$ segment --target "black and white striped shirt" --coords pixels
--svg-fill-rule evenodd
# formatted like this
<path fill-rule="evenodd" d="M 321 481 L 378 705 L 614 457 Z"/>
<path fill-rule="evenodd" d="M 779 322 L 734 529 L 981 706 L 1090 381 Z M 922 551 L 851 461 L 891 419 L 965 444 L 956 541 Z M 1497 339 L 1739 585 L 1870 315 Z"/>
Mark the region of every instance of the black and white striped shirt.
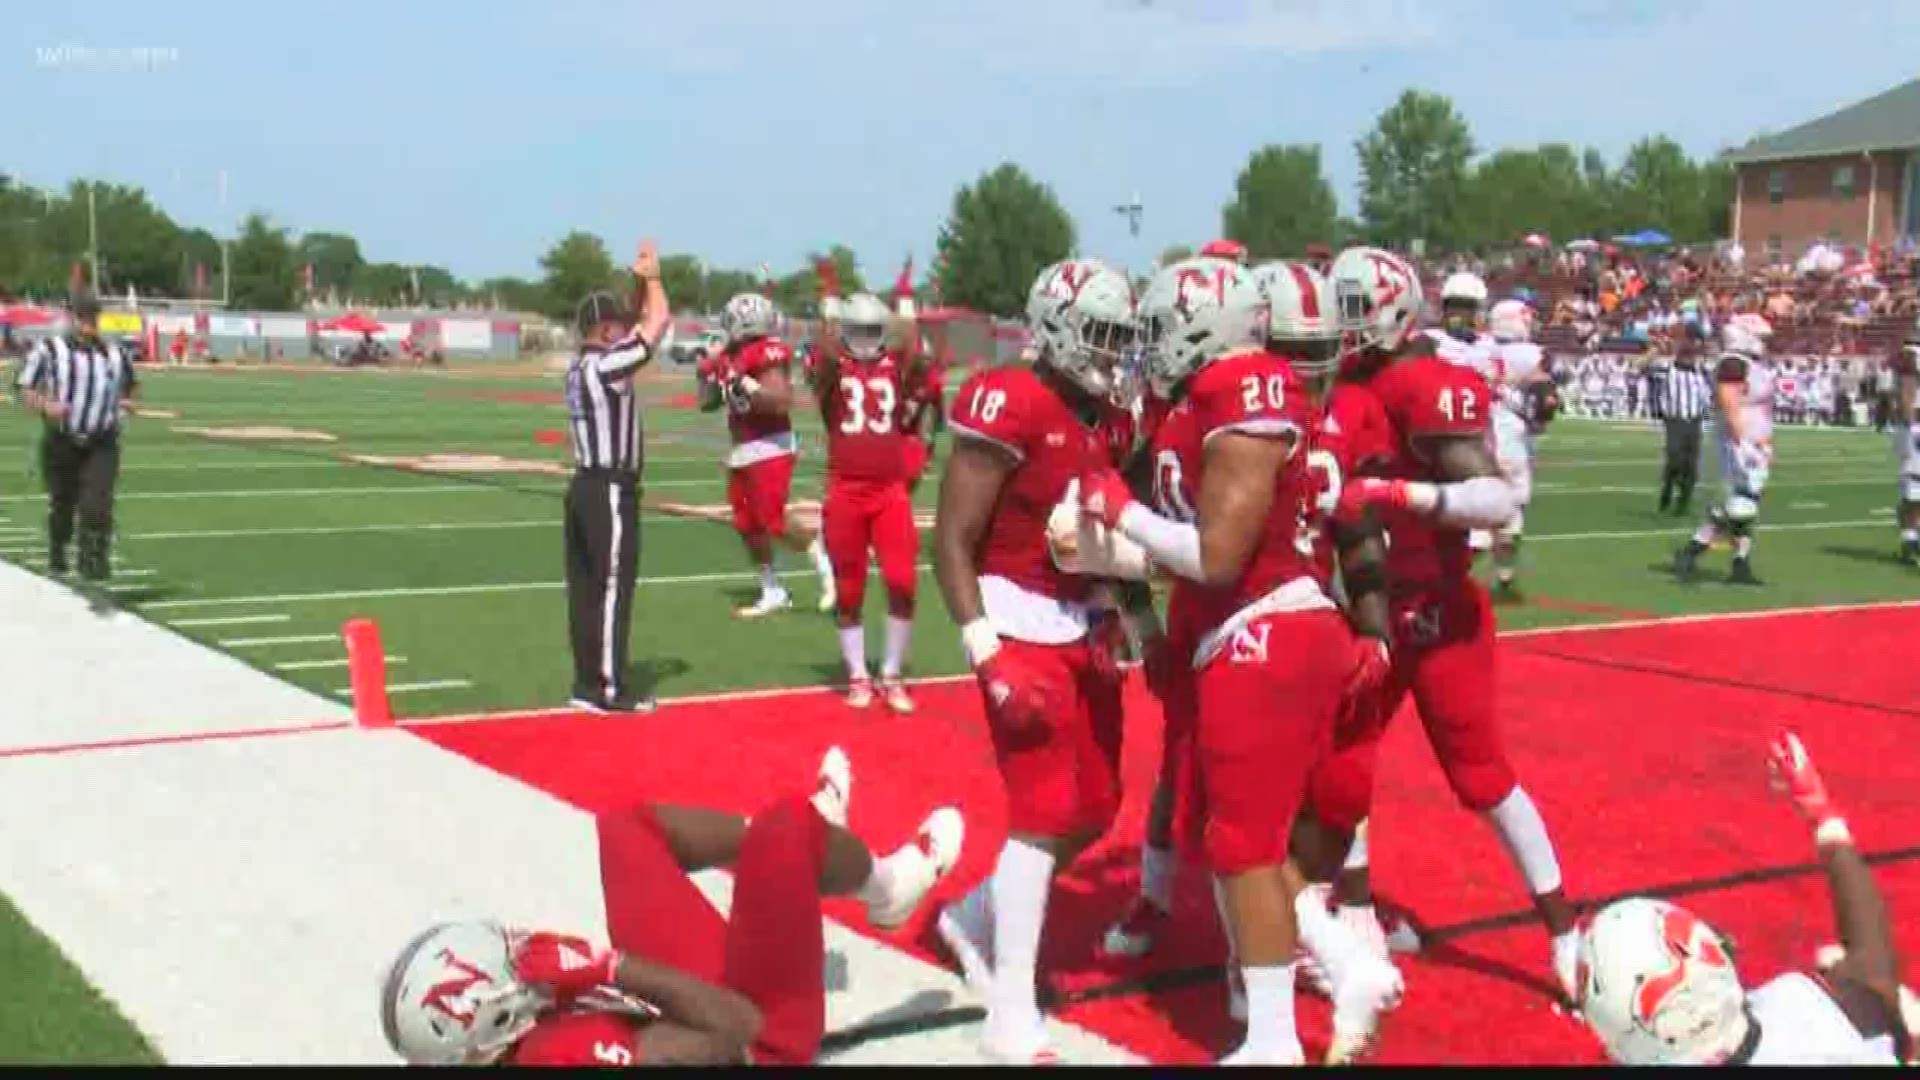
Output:
<path fill-rule="evenodd" d="M 120 403 L 138 384 L 132 363 L 118 345 L 104 339 L 85 339 L 75 336 L 57 336 L 41 339 L 31 347 L 17 379 L 20 391 L 35 390 L 64 405 L 67 413 L 57 426 L 65 434 L 86 438 L 101 437 L 117 432 L 121 422 Z"/>
<path fill-rule="evenodd" d="M 1671 366 L 1659 387 L 1656 401 L 1657 415 L 1664 419 L 1687 421 L 1700 421 L 1712 406 L 1714 393 L 1707 377 L 1696 365 L 1676 365 Z"/>
<path fill-rule="evenodd" d="M 573 450 L 576 468 L 638 473 L 641 462 L 640 416 L 631 376 L 652 359 L 652 351 L 637 328 L 605 349 L 585 344 L 576 354 L 567 372 L 567 396 Z"/>

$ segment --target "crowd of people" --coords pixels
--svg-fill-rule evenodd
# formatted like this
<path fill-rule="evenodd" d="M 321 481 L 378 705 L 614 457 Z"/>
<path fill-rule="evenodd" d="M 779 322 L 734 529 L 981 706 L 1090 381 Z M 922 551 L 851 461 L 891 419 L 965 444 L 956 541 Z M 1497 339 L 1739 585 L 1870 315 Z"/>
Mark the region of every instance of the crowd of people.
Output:
<path fill-rule="evenodd" d="M 1364 1056 L 1407 991 L 1374 908 L 1367 838 L 1378 746 L 1403 700 L 1411 703 L 1458 803 L 1498 836 L 1546 933 L 1545 971 L 1618 1063 L 1897 1063 L 1909 1049 L 1891 926 L 1867 865 L 1801 741 L 1782 732 L 1767 753 L 1776 788 L 1807 824 L 1830 886 L 1843 950 L 1819 971 L 1743 988 L 1726 940 L 1683 907 L 1645 897 L 1613 902 L 1578 922 L 1543 814 L 1502 748 L 1490 597 L 1472 570 L 1476 548 L 1513 553 L 1531 490 L 1533 437 L 1553 418 L 1551 376 L 1535 330 L 1541 300 L 1457 271 L 1441 279 L 1432 327 L 1422 271 L 1387 250 L 1354 247 L 1324 260 L 1246 266 L 1245 251 L 1216 246 L 1160 269 L 1138 293 L 1124 272 L 1093 258 L 1048 266 L 1030 289 L 1026 361 L 974 372 L 952 395 L 932 543 L 935 577 L 975 679 L 1006 801 L 1007 832 L 985 880 L 937 914 L 937 932 L 986 1009 L 980 1044 L 990 1060 L 1025 1065 L 1055 1062 L 1035 975 L 1055 880 L 1113 824 L 1119 809 L 1123 658 L 1137 656 L 1163 719 L 1160 769 L 1141 855 L 1141 890 L 1098 947 L 1136 957 L 1164 941 L 1175 875 L 1208 874 L 1228 946 L 1226 1009 L 1244 1033 L 1223 1064 L 1301 1064 L 1295 985 L 1318 989 L 1333 1001 L 1328 1062 Z M 818 895 L 859 894 L 877 927 L 899 926 L 954 863 L 963 824 L 937 809 L 907 848 L 878 860 L 844 828 L 851 765 L 830 751 L 811 800 L 777 800 L 751 819 L 682 807 L 645 807 L 600 819 L 602 881 L 612 945 L 473 922 L 435 928 L 408 945 L 381 991 L 381 1015 L 395 1052 L 415 1063 L 807 1063 L 824 1029 Z M 926 413 L 941 397 L 912 314 L 867 294 L 835 297 L 831 281 L 807 362 L 797 366 L 765 297 L 736 296 L 723 319 L 729 343 L 700 370 L 703 401 L 726 414 L 734 445 L 725 462 L 735 526 L 764 586 L 742 617 L 764 619 L 792 606 L 772 563 L 779 547 L 811 553 L 847 669 L 848 706 L 911 710 L 900 674 L 914 602 L 912 489 L 928 466 Z M 1723 535 L 1744 570 L 1772 457 L 1773 328 L 1757 311 L 1731 309 L 1712 325 L 1714 396 L 1725 492 L 1684 553 L 1686 567 Z M 630 375 L 660 346 L 666 320 L 655 254 L 643 247 L 644 320 L 590 297 L 577 396 L 631 396 Z M 805 381 L 824 420 L 828 487 L 818 528 L 802 528 L 789 512 L 796 385 Z M 611 447 L 581 473 L 637 472 L 637 418 L 623 406 L 577 440 Z M 869 679 L 861 599 L 877 561 L 890 617 L 880 686 Z M 734 863 L 739 876 L 729 927 L 685 884 L 685 872 Z M 1920 376 L 1918 332 L 1899 371 L 1909 398 Z"/>

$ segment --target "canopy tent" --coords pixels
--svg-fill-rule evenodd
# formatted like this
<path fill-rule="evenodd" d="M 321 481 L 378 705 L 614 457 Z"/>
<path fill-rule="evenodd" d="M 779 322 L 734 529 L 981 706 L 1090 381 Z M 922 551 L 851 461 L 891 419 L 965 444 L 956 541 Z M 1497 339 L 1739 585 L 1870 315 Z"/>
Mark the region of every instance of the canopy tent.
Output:
<path fill-rule="evenodd" d="M 1550 246 L 1550 240 L 1546 235 L 1539 233 L 1529 233 L 1523 239 L 1524 246 L 1535 248 L 1545 248 Z"/>
<path fill-rule="evenodd" d="M 55 312 L 28 304 L 0 308 L 0 325 L 19 327 L 40 325 L 56 321 L 58 316 Z"/>
<path fill-rule="evenodd" d="M 1652 247 L 1665 246 L 1672 243 L 1671 237 L 1665 233 L 1652 229 L 1646 229 L 1633 233 L 1614 237 L 1614 242 L 1637 247 Z"/>
<path fill-rule="evenodd" d="M 366 334 L 377 334 L 385 328 L 381 322 L 358 312 L 350 312 L 345 315 L 318 324 L 318 330 Z"/>

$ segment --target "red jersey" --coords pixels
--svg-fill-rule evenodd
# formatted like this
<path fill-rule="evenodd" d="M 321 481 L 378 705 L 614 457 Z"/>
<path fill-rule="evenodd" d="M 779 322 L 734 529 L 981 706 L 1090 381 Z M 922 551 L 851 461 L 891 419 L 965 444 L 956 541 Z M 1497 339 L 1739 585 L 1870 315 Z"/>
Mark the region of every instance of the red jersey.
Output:
<path fill-rule="evenodd" d="M 1000 577 L 1029 592 L 1060 601 L 1081 602 L 1088 594 L 1092 579 L 1060 570 L 1051 559 L 1046 527 L 1053 508 L 1064 500 L 1068 486 L 1090 465 L 1109 462 L 1105 432 L 1081 419 L 1033 370 L 1021 364 L 983 371 L 962 384 L 948 420 L 955 437 L 974 438 L 1000 447 L 1014 455 L 1019 462 L 1002 489 L 976 556 L 979 575 Z"/>
<path fill-rule="evenodd" d="M 1315 560 L 1323 589 L 1330 588 L 1335 576 L 1337 559 L 1331 519 L 1343 488 L 1352 478 L 1380 468 L 1393 456 L 1392 429 L 1377 398 L 1363 386 L 1343 382 L 1331 389 L 1314 432 L 1307 461 L 1319 486 L 1316 508 L 1322 520 L 1315 539 Z"/>
<path fill-rule="evenodd" d="M 1204 482 L 1204 444 L 1217 434 L 1234 433 L 1293 438 L 1303 449 L 1287 457 L 1274 478 L 1273 502 L 1253 551 L 1236 582 L 1223 587 L 1199 589 L 1195 598 L 1197 626 L 1209 630 L 1220 626 L 1238 611 L 1290 581 L 1315 578 L 1314 547 L 1319 486 L 1308 467 L 1306 450 L 1317 416 L 1307 392 L 1285 360 L 1262 351 L 1248 351 L 1211 363 L 1192 377 L 1184 406 L 1191 406 L 1194 433 L 1178 463 L 1182 481 L 1196 497 Z"/>
<path fill-rule="evenodd" d="M 1472 369 L 1453 364 L 1432 355 L 1419 355 L 1393 360 L 1375 373 L 1367 383 L 1391 425 L 1393 454 L 1379 474 L 1391 478 L 1433 481 L 1439 480 L 1420 442 L 1424 438 L 1465 436 L 1491 440 L 1490 420 L 1494 399 L 1484 379 Z M 1429 583 L 1466 578 L 1471 565 L 1467 531 L 1408 514 L 1388 514 L 1390 540 L 1387 569 L 1395 583 Z"/>
<path fill-rule="evenodd" d="M 945 369 L 943 365 L 929 362 L 925 367 L 919 385 L 911 388 L 908 397 L 908 405 L 903 425 L 910 436 L 925 437 L 924 429 L 927 417 L 942 410 L 944 406 Z"/>
<path fill-rule="evenodd" d="M 714 378 L 723 389 L 743 377 L 761 378 L 769 371 L 790 372 L 793 356 L 789 345 L 775 338 L 765 337 L 751 340 L 736 346 L 730 345 L 714 356 Z M 787 414 L 746 413 L 736 410 L 729 396 L 728 425 L 732 442 L 737 446 L 790 435 L 793 427 Z"/>
<path fill-rule="evenodd" d="M 826 428 L 829 476 L 851 479 L 879 481 L 904 481 L 906 458 L 904 419 L 908 395 L 905 366 L 899 357 L 889 350 L 873 361 L 863 361 L 844 354 L 837 361 L 835 383 L 822 388 L 821 409 Z"/>
<path fill-rule="evenodd" d="M 520 1066 L 560 1066 L 583 1067 L 631 1066 L 639 1063 L 639 1041 L 646 1021 L 643 1017 L 626 1012 L 591 1009 L 566 1009 L 547 1013 L 514 1046 L 501 1064 Z"/>

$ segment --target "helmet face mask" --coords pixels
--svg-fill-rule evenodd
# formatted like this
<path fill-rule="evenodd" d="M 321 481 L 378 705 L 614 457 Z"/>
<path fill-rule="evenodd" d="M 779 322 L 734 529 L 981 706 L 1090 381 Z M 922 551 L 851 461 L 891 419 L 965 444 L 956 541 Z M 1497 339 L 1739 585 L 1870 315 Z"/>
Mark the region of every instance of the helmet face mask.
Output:
<path fill-rule="evenodd" d="M 849 298 L 843 306 L 838 325 L 842 344 L 848 354 L 860 360 L 867 361 L 878 359 L 885 351 L 886 330 L 892 316 L 884 302 L 870 293 L 861 293 Z"/>
<path fill-rule="evenodd" d="M 1149 385 L 1157 396 L 1173 401 L 1193 374 L 1220 357 L 1243 349 L 1265 346 L 1270 320 L 1270 301 L 1252 273 L 1229 261 L 1201 257 L 1172 264 L 1155 274 L 1140 302 L 1140 313 Z"/>
<path fill-rule="evenodd" d="M 1124 404 L 1134 385 L 1126 375 L 1127 360 L 1139 337 L 1132 284 L 1125 274 L 1097 259 L 1067 260 L 1044 269 L 1029 292 L 1027 319 L 1038 361 L 1093 398 Z"/>
<path fill-rule="evenodd" d="M 780 314 L 771 301 L 760 293 L 746 292 L 731 297 L 721 311 L 720 322 L 722 330 L 730 345 L 770 336 L 777 332 L 780 322 Z"/>
<path fill-rule="evenodd" d="M 1364 367 L 1363 361 L 1376 360 L 1397 352 L 1414 334 L 1423 301 L 1422 286 L 1417 272 L 1400 257 L 1381 249 L 1366 247 L 1344 249 L 1335 260 L 1330 273 L 1348 354 L 1342 361 L 1343 370 Z"/>

